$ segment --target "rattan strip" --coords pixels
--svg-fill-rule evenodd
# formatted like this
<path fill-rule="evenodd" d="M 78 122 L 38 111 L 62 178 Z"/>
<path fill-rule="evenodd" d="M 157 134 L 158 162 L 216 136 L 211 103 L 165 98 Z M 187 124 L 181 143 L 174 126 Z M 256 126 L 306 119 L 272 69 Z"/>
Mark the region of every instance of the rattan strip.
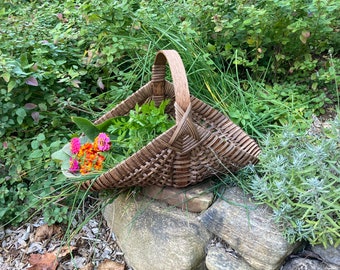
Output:
<path fill-rule="evenodd" d="M 217 114 L 214 116 L 218 116 L 218 118 L 219 122 L 214 119 L 212 120 L 215 120 L 215 124 L 214 131 L 221 134 L 221 136 L 223 136 L 227 139 L 231 140 L 235 144 L 239 145 L 246 151 L 253 148 L 258 148 L 258 147 L 254 140 L 252 139 L 237 126 L 230 121 L 229 119 L 223 118 L 223 116 Z M 193 116 L 194 120 L 199 119 L 205 117 L 200 117 L 200 115 L 195 111 L 193 112 L 194 118 Z M 208 125 L 211 124 L 207 121 L 205 122 L 206 128 L 210 129 L 212 125 Z M 242 143 L 246 141 L 249 141 L 245 144 Z M 220 126 L 221 130 L 217 128 Z M 205 113 L 212 111 L 210 110 Z M 196 101 L 195 106 L 197 103 Z M 194 110 L 196 109 L 195 107 Z"/>
<path fill-rule="evenodd" d="M 114 108 L 95 121 L 95 124 L 99 124 L 103 122 L 108 119 L 115 117 L 124 115 L 128 114 L 130 110 L 134 109 L 135 105 L 144 103 L 151 95 L 152 97 L 152 86 L 150 82 L 149 83 L 140 88 L 139 90 L 122 102 Z"/>

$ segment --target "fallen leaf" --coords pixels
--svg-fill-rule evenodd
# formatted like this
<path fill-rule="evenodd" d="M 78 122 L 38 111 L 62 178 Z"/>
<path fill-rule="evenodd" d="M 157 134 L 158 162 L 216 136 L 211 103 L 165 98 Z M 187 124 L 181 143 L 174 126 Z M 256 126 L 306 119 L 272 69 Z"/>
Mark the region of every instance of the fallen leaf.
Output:
<path fill-rule="evenodd" d="M 53 235 L 61 233 L 61 228 L 55 225 L 47 226 L 49 225 L 45 224 L 39 227 L 38 227 L 35 233 L 34 240 L 34 242 L 40 242 L 47 239 L 51 238 L 52 236 Z"/>
<path fill-rule="evenodd" d="M 53 253 L 46 253 L 44 254 L 31 254 L 28 260 L 31 265 L 33 265 L 26 269 L 30 270 L 54 270 L 57 268 L 58 264 L 57 258 L 55 254 Z"/>
<path fill-rule="evenodd" d="M 309 38 L 311 35 L 310 31 L 302 31 L 301 36 L 302 34 L 305 38 Z"/>
<path fill-rule="evenodd" d="M 125 268 L 125 264 L 118 263 L 107 259 L 102 262 L 102 263 L 98 265 L 98 270 L 124 270 Z"/>
<path fill-rule="evenodd" d="M 38 66 L 36 62 L 31 68 L 33 71 L 37 71 L 38 70 Z"/>
<path fill-rule="evenodd" d="M 70 254 L 76 249 L 78 248 L 74 246 L 64 246 L 60 248 L 61 249 L 56 250 L 53 252 L 59 259 L 64 257 Z"/>
<path fill-rule="evenodd" d="M 59 13 L 56 15 L 59 20 L 63 20 L 63 14 L 61 13 Z"/>

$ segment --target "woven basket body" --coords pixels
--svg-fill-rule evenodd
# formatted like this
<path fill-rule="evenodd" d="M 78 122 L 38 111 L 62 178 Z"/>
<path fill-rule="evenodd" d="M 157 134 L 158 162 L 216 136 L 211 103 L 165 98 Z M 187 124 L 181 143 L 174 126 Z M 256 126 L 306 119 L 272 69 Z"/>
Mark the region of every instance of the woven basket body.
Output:
<path fill-rule="evenodd" d="M 89 181 L 82 184 L 83 188 L 90 188 L 94 190 L 99 190 L 133 186 L 145 186 L 149 185 L 168 186 L 179 188 L 200 182 L 213 175 L 234 172 L 247 165 L 256 163 L 260 150 L 256 142 L 247 135 L 241 128 L 236 125 L 225 115 L 214 109 L 200 100 L 190 95 L 185 70 L 180 57 L 176 51 L 170 50 L 159 51 L 152 69 L 152 80 L 110 111 L 98 119 L 95 123 L 99 124 L 110 118 L 126 115 L 138 104 L 142 104 L 151 100 L 155 101 L 156 105 L 165 99 L 170 99 L 171 103 L 167 107 L 167 113 L 176 118 L 176 124 L 171 128 L 156 138 L 143 148 L 113 168 L 104 173 L 93 182 Z M 165 80 L 165 74 L 167 61 L 170 68 L 173 84 Z"/>

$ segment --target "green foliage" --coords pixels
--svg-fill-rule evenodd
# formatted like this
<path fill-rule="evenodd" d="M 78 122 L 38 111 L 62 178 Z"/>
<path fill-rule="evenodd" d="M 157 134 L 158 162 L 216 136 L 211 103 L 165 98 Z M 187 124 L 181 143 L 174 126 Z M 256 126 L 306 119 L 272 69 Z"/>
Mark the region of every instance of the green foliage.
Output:
<path fill-rule="evenodd" d="M 324 92 L 318 93 L 310 92 L 306 92 L 307 85 L 297 85 L 293 83 L 274 84 L 273 86 L 265 85 L 256 82 L 255 85 L 250 86 L 251 89 L 244 91 L 245 100 L 253 101 L 250 106 L 252 111 L 257 115 L 268 119 L 270 117 L 270 123 L 280 125 L 285 125 L 291 123 L 300 123 L 302 124 L 306 121 L 303 119 L 310 119 L 313 114 L 321 114 L 325 112 L 324 108 L 327 103 L 332 103 L 331 101 Z M 234 115 L 231 112 L 231 117 Z"/>
<path fill-rule="evenodd" d="M 331 128 L 323 130 L 319 135 L 309 135 L 305 132 L 299 132 L 294 128 L 285 127 L 282 132 L 268 137 L 264 140 L 259 163 L 256 167 L 256 171 L 248 172 L 248 180 L 242 184 L 259 202 L 267 204 L 274 210 L 274 220 L 283 226 L 285 237 L 291 242 L 306 240 L 313 245 L 318 244 L 338 246 L 340 237 L 340 174 L 339 167 L 340 153 L 339 149 L 340 127 L 340 119 L 339 114 L 332 124 Z"/>
<path fill-rule="evenodd" d="M 44 210 L 44 221 L 48 223 L 48 224 L 52 224 L 59 223 L 68 222 L 69 216 L 69 208 L 65 206 L 57 207 L 52 206 L 54 205 L 49 205 L 49 207 L 46 207 Z"/>
<path fill-rule="evenodd" d="M 35 196 L 41 196 L 42 193 L 49 190 L 54 184 L 53 171 L 54 163 L 50 158 L 50 153 L 60 147 L 62 141 L 55 141 L 49 145 L 46 135 L 44 133 L 40 133 L 31 139 L 21 139 L 17 137 L 10 138 L 3 142 L 0 152 L 0 161 L 2 168 L 0 175 L 1 188 L 0 197 L 1 212 L 0 219 L 5 222 L 19 223 L 29 216 L 31 213 L 27 206 L 31 203 L 35 204 Z M 31 193 L 35 186 L 39 187 L 39 191 L 35 193 Z"/>
<path fill-rule="evenodd" d="M 132 79 L 128 73 L 122 75 L 121 71 L 117 71 L 117 76 L 108 71 L 109 67 L 104 71 L 103 66 L 91 61 L 84 56 L 92 41 L 91 35 L 82 35 L 79 27 L 86 27 L 86 22 L 78 11 L 78 7 L 71 1 L 50 1 L 46 4 L 35 1 L 20 3 L 20 1 L 5 1 L 0 3 L 0 134 L 1 138 L 0 161 L 1 169 L 0 174 L 1 190 L 0 195 L 1 223 L 19 223 L 30 215 L 32 208 L 37 207 L 37 200 L 41 200 L 47 206 L 52 200 L 44 199 L 45 194 L 52 196 L 50 191 L 55 190 L 58 186 L 55 181 L 56 171 L 56 164 L 50 157 L 53 152 L 66 142 L 72 125 L 70 116 L 93 112 L 92 106 L 98 111 L 109 102 L 119 101 L 127 96 L 130 90 L 127 86 L 120 87 L 124 81 Z M 45 208 L 51 213 L 58 212 L 60 205 L 51 205 Z M 93 55 L 97 62 L 101 59 L 98 55 Z M 103 89 L 108 90 L 102 94 Z M 93 101 L 94 96 L 97 100 Z"/>
<path fill-rule="evenodd" d="M 250 2 L 242 0 L 238 0 L 224 4 L 220 3 L 212 6 L 208 18 L 212 18 L 215 34 L 210 41 L 210 50 L 214 53 L 221 53 L 225 58 L 242 67 L 247 67 L 259 75 L 268 72 L 273 75 L 273 79 L 288 78 L 297 74 L 301 78 L 310 76 L 316 70 L 323 69 L 324 60 L 317 57 L 329 50 L 333 51 L 339 49 L 339 39 L 334 32 L 339 24 L 339 18 L 337 14 L 340 8 L 337 2 L 332 0 L 324 1 L 315 0 L 306 2 L 301 0 L 297 1 L 288 0 L 282 1 L 275 0 Z"/>
<path fill-rule="evenodd" d="M 89 120 L 85 118 L 81 117 L 72 117 L 72 120 L 85 135 L 92 141 L 96 138 L 101 131 L 101 130 Z"/>
<path fill-rule="evenodd" d="M 106 130 L 117 138 L 111 142 L 122 148 L 125 155 L 128 156 L 138 151 L 149 142 L 176 124 L 165 112 L 165 107 L 169 104 L 169 100 L 165 100 L 157 107 L 153 101 L 140 105 L 136 104 L 135 109 L 130 111 L 129 116 L 125 118 L 113 118 L 112 125 Z"/>

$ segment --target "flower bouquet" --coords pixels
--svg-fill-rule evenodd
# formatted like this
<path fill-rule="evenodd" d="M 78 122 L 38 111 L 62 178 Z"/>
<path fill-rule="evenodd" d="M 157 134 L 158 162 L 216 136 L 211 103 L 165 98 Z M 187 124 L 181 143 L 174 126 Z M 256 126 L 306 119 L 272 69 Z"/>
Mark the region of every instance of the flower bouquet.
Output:
<path fill-rule="evenodd" d="M 74 173 L 79 173 L 83 175 L 88 173 L 93 170 L 98 171 L 102 170 L 105 157 L 102 153 L 109 151 L 110 147 L 110 139 L 107 134 L 102 132 L 96 137 L 93 143 L 87 142 L 81 145 L 81 141 L 79 137 L 72 138 L 70 142 L 70 151 L 72 155 L 70 158 L 70 163 L 69 172 Z"/>

